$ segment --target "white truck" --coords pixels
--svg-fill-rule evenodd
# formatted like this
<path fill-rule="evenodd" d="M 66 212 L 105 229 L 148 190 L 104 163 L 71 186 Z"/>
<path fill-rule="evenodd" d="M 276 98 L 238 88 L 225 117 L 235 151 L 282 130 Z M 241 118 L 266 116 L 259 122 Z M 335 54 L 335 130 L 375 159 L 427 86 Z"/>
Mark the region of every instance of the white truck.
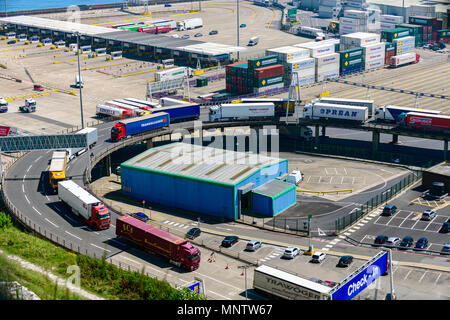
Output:
<path fill-rule="evenodd" d="M 24 112 L 28 113 L 35 112 L 36 110 L 36 101 L 33 99 L 25 99 L 25 103 L 24 106 L 19 106 L 19 110 L 20 112 Z"/>
<path fill-rule="evenodd" d="M 160 97 L 160 106 L 163 107 L 175 106 L 189 104 L 189 102 L 184 101 L 176 99 L 166 97 L 162 97 L 161 99 Z"/>
<path fill-rule="evenodd" d="M 82 129 L 76 133 L 78 134 L 86 134 L 87 136 L 87 144 L 91 149 L 98 141 L 98 132 L 97 128 L 89 127 Z"/>
<path fill-rule="evenodd" d="M 273 117 L 275 112 L 274 103 L 257 103 L 253 104 L 249 103 L 232 103 L 230 104 L 223 104 L 219 106 L 214 106 L 210 107 L 209 118 L 211 122 L 223 121 L 238 120 L 245 120 L 264 119 Z"/>
<path fill-rule="evenodd" d="M 83 188 L 71 180 L 66 180 L 64 181 L 58 182 L 58 197 L 63 203 L 69 207 L 71 211 L 80 217 L 83 218 L 88 225 L 99 230 L 107 229 L 110 227 L 111 219 L 108 208 L 100 201 Z"/>
<path fill-rule="evenodd" d="M 303 178 L 303 174 L 302 172 L 298 170 L 294 170 L 294 171 L 287 175 L 286 181 L 293 184 L 297 185 L 301 182 Z"/>
<path fill-rule="evenodd" d="M 375 108 L 375 104 L 373 100 L 368 100 L 352 99 L 342 98 L 326 97 L 322 97 L 320 98 L 314 99 L 309 102 L 313 104 L 318 103 L 324 103 L 342 105 L 353 106 L 368 107 L 369 109 L 369 116 L 372 115 L 373 111 Z"/>
<path fill-rule="evenodd" d="M 100 104 L 96 106 L 96 114 L 101 117 L 111 117 L 117 119 L 124 119 L 132 116 L 132 114 L 130 110 L 121 109 L 117 107 L 114 107 Z"/>
<path fill-rule="evenodd" d="M 310 27 L 304 26 L 297 28 L 297 35 L 309 37 L 315 39 L 315 41 L 320 41 L 325 40 L 325 35 L 321 29 Z"/>
<path fill-rule="evenodd" d="M 155 75 L 155 81 L 162 81 L 178 79 L 185 77 L 189 77 L 189 78 L 193 77 L 193 69 L 189 67 L 177 67 L 179 68 L 174 68 L 162 71 L 156 72 Z"/>
<path fill-rule="evenodd" d="M 328 120 L 329 119 L 350 121 L 354 121 L 359 123 L 363 123 L 367 121 L 369 117 L 368 111 L 368 107 L 351 106 L 341 105 L 328 104 L 324 103 L 316 103 L 314 104 L 309 104 L 304 107 L 302 117 L 305 119 L 319 120 L 322 119 Z"/>
<path fill-rule="evenodd" d="M 203 26 L 203 22 L 202 18 L 194 18 L 190 19 L 187 19 L 182 21 L 178 21 L 177 24 L 177 29 L 180 31 L 188 30 L 202 27 Z"/>
<path fill-rule="evenodd" d="M 9 111 L 8 110 L 8 103 L 4 98 L 0 97 L 0 111 L 1 113 Z"/>
<path fill-rule="evenodd" d="M 254 37 L 250 38 L 250 39 L 247 46 L 254 46 L 258 44 L 259 42 L 259 37 Z"/>
<path fill-rule="evenodd" d="M 82 77 L 77 74 L 75 78 L 75 87 L 77 88 L 81 88 L 79 87 L 83 88 L 84 86 L 83 80 Z"/>
<path fill-rule="evenodd" d="M 416 108 L 406 107 L 390 105 L 384 105 L 376 108 L 375 113 L 375 120 L 378 122 L 392 122 L 396 123 L 398 121 L 398 117 L 403 113 L 413 112 L 418 113 L 436 114 L 437 115 L 442 113 L 441 111 L 425 109 L 420 109 Z"/>

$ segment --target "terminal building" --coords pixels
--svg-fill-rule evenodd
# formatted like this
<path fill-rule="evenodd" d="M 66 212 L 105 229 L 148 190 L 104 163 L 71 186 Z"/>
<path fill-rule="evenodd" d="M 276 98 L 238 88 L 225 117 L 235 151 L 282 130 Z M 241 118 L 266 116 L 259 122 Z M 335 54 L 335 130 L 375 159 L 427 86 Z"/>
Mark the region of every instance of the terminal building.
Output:
<path fill-rule="evenodd" d="M 122 192 L 127 196 L 150 203 L 211 215 L 231 220 L 240 219 L 243 212 L 251 212 L 266 216 L 274 216 L 296 204 L 296 185 L 276 179 L 288 173 L 288 160 L 258 154 L 248 153 L 182 143 L 171 143 L 163 146 L 152 148 L 121 164 L 121 170 Z"/>
<path fill-rule="evenodd" d="M 246 49 L 242 47 L 238 47 L 216 43 L 206 42 L 197 40 L 176 38 L 157 34 L 120 30 L 105 27 L 31 16 L 13 16 L 0 19 L 0 24 L 3 33 L 14 32 L 18 35 L 25 34 L 28 38 L 37 37 L 41 40 L 51 39 L 54 43 L 64 41 L 67 47 L 77 43 L 76 32 L 80 33 L 78 38 L 80 49 L 89 47 L 93 52 L 97 49 L 105 50 L 109 54 L 120 52 L 124 57 L 148 60 L 174 59 L 176 64 L 185 64 L 196 65 L 198 60 L 204 65 L 215 65 L 231 61 L 237 53 Z"/>

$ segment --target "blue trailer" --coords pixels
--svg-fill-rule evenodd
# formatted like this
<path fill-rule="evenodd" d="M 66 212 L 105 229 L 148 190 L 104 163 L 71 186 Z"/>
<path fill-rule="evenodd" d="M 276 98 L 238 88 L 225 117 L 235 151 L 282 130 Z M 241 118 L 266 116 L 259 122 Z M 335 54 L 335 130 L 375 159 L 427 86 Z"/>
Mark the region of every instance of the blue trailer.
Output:
<path fill-rule="evenodd" d="M 170 114 L 170 122 L 172 123 L 184 121 L 189 120 L 195 120 L 199 119 L 200 115 L 200 107 L 198 104 L 188 103 L 190 104 L 185 104 L 174 106 L 155 108 L 151 110 L 152 114 L 163 112 Z"/>
<path fill-rule="evenodd" d="M 111 130 L 111 141 L 118 141 L 123 138 L 145 132 L 163 128 L 170 126 L 170 117 L 168 113 L 164 112 L 160 112 L 158 113 L 136 118 L 132 118 L 117 122 Z"/>

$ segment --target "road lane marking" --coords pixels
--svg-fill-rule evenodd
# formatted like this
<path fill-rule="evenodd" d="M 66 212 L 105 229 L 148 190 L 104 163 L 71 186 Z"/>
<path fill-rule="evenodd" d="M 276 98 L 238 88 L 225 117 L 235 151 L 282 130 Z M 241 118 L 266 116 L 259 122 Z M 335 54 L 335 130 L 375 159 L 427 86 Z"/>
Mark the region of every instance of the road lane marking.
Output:
<path fill-rule="evenodd" d="M 421 277 L 418 282 L 420 283 L 421 282 L 428 271 L 426 270 Z"/>
<path fill-rule="evenodd" d="M 409 275 L 412 271 L 412 269 L 410 270 L 409 271 L 406 275 L 403 280 L 406 280 Z"/>
<path fill-rule="evenodd" d="M 58 228 L 59 228 L 57 225 L 46 218 L 45 219 L 45 220 L 54 226 Z"/>
<path fill-rule="evenodd" d="M 32 166 L 31 164 L 26 171 L 28 173 Z"/>
<path fill-rule="evenodd" d="M 24 195 L 25 198 L 28 203 L 30 203 L 30 202 L 26 195 Z"/>
<path fill-rule="evenodd" d="M 32 207 L 39 215 L 43 215 L 33 206 Z"/>
<path fill-rule="evenodd" d="M 37 158 L 34 162 L 36 162 L 42 158 L 42 156 L 41 156 Z"/>
<path fill-rule="evenodd" d="M 22 189 L 23 193 L 25 193 L 24 186 L 24 184 L 22 184 Z"/>
<path fill-rule="evenodd" d="M 73 237 L 74 237 L 81 241 L 82 239 L 80 237 L 76 236 L 71 233 L 67 231 L 65 231 L 65 232 Z"/>
<path fill-rule="evenodd" d="M 91 245 L 98 248 L 102 250 L 104 250 L 108 252 L 110 252 L 112 251 L 105 248 L 103 248 L 94 244 L 90 243 L 90 245 Z"/>

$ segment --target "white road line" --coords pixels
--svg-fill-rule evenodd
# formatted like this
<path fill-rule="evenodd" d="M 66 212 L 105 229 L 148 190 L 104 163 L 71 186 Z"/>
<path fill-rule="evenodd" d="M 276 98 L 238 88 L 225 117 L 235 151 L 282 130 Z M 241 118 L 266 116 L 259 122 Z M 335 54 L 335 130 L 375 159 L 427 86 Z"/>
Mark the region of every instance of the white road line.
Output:
<path fill-rule="evenodd" d="M 170 222 L 171 221 L 167 220 L 162 223 L 166 224 Z"/>
<path fill-rule="evenodd" d="M 208 290 L 208 293 L 211 293 L 220 297 L 228 300 L 232 300 L 231 298 L 221 295 L 211 290 Z"/>
<path fill-rule="evenodd" d="M 406 280 L 409 275 L 412 271 L 412 269 L 410 270 L 409 271 L 406 275 L 403 280 Z"/>
<path fill-rule="evenodd" d="M 22 184 L 22 189 L 23 193 L 25 193 L 24 186 L 24 184 Z"/>
<path fill-rule="evenodd" d="M 30 202 L 26 195 L 24 195 L 25 198 L 28 203 L 30 203 Z"/>
<path fill-rule="evenodd" d="M 175 223 L 175 222 L 172 221 L 167 224 L 170 225 L 171 225 Z"/>
<path fill-rule="evenodd" d="M 171 226 L 175 227 L 179 225 L 179 223 L 175 223 Z"/>
<path fill-rule="evenodd" d="M 41 156 L 37 158 L 34 162 L 36 162 L 42 158 L 42 156 Z"/>
<path fill-rule="evenodd" d="M 428 271 L 426 270 L 423 274 L 419 280 L 419 284 L 421 282 Z"/>
<path fill-rule="evenodd" d="M 26 171 L 28 173 L 32 166 L 31 164 Z"/>
<path fill-rule="evenodd" d="M 58 226 L 57 225 L 46 218 L 45 219 L 45 220 L 54 226 L 58 228 Z"/>
<path fill-rule="evenodd" d="M 116 228 L 115 225 L 111 224 L 110 226 L 114 228 Z"/>
<path fill-rule="evenodd" d="M 193 272 L 203 277 L 208 278 L 219 283 L 221 283 L 221 284 L 232 288 L 235 289 L 240 292 L 241 290 L 242 292 L 242 289 L 229 284 L 230 283 L 226 283 L 216 279 L 217 278 L 213 278 L 199 272 L 195 271 Z"/>
<path fill-rule="evenodd" d="M 328 245 L 326 245 L 324 246 L 330 248 L 334 246 L 330 244 L 326 244 Z"/>
<path fill-rule="evenodd" d="M 110 250 L 100 247 L 94 244 L 90 243 L 90 245 L 91 245 L 98 248 L 102 250 L 104 250 L 108 252 L 112 252 Z"/>
<path fill-rule="evenodd" d="M 67 231 L 65 231 L 65 232 L 73 237 L 74 237 L 81 241 L 82 239 L 80 237 L 76 236 L 71 233 Z"/>
<path fill-rule="evenodd" d="M 33 206 L 32 207 L 39 215 L 43 215 Z"/>
<path fill-rule="evenodd" d="M 436 286 L 439 279 L 442 274 L 443 273 L 439 273 L 439 274 L 435 281 L 435 284 Z"/>
<path fill-rule="evenodd" d="M 320 250 L 322 251 L 327 251 L 330 249 L 325 247 Z"/>

